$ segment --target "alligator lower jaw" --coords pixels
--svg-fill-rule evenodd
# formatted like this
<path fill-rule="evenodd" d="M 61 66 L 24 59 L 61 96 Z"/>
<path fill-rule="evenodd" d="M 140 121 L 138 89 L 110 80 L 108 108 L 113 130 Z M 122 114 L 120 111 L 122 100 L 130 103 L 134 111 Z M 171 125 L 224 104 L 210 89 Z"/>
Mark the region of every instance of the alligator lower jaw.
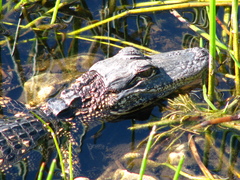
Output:
<path fill-rule="evenodd" d="M 165 94 L 165 97 L 161 98 L 157 98 L 154 100 L 152 99 L 151 101 L 147 102 L 144 104 L 140 104 L 140 105 L 135 107 L 131 109 L 124 109 L 124 110 L 119 112 L 115 111 L 110 111 L 111 115 L 115 116 L 119 116 L 120 117 L 124 116 L 128 117 L 130 115 L 146 108 L 150 106 L 153 107 L 160 102 L 169 98 L 173 98 L 177 96 L 179 94 L 184 94 L 188 93 L 192 90 L 198 87 L 200 87 L 201 81 L 200 75 L 196 75 L 195 77 L 199 77 L 195 80 L 189 79 L 189 83 L 179 88 L 180 84 L 176 84 L 177 87 L 176 90 L 171 90 L 169 94 Z"/>

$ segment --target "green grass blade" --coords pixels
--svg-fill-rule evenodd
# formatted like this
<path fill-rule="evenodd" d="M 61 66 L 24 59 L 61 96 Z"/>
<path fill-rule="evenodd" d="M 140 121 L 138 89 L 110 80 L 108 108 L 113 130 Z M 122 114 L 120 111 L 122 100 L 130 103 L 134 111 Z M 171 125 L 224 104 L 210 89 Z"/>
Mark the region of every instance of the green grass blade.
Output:
<path fill-rule="evenodd" d="M 56 1 L 53 13 L 52 18 L 50 24 L 54 24 L 54 23 L 56 20 L 59 7 L 61 0 L 56 0 Z"/>
<path fill-rule="evenodd" d="M 68 151 L 69 157 L 69 168 L 70 170 L 69 175 L 69 179 L 72 180 L 73 180 L 74 176 L 73 177 L 73 173 L 72 158 L 72 143 L 70 139 L 69 143 L 69 147 Z"/>
<path fill-rule="evenodd" d="M 204 99 L 207 103 L 209 107 L 213 110 L 218 110 L 211 101 L 211 99 L 210 101 L 207 95 L 207 88 L 205 83 L 203 81 L 203 87 L 202 85 L 203 91 L 203 95 Z"/>
<path fill-rule="evenodd" d="M 186 157 L 182 156 L 178 164 L 178 166 L 175 173 L 173 180 L 178 180 L 178 178 L 179 178 L 183 163 L 184 163 L 185 158 Z"/>
<path fill-rule="evenodd" d="M 57 138 L 54 132 L 50 126 L 39 116 L 35 113 L 33 112 L 31 112 L 37 119 L 43 123 L 50 132 L 53 138 L 54 142 L 59 158 L 61 168 L 63 177 L 63 179 L 66 179 L 65 167 L 64 166 L 62 154 L 59 146 Z"/>
<path fill-rule="evenodd" d="M 1 14 L 0 18 L 2 15 L 2 0 L 0 0 L 0 16 Z"/>
<path fill-rule="evenodd" d="M 236 59 L 232 53 L 230 53 L 231 58 L 234 60 L 235 64 L 239 69 L 240 67 L 240 62 Z"/>
<path fill-rule="evenodd" d="M 147 161 L 148 155 L 150 151 L 153 140 L 153 136 L 155 135 L 156 131 L 156 125 L 154 125 L 151 132 L 150 133 L 146 148 L 144 154 L 140 170 L 139 180 L 142 180 L 143 176 L 144 175 L 147 164 Z"/>
<path fill-rule="evenodd" d="M 216 1 L 214 0 L 210 0 L 209 17 L 209 30 L 210 34 L 209 49 L 210 56 L 209 59 L 209 65 L 208 82 L 208 97 L 211 102 L 213 102 L 214 98 L 215 73 L 214 71 L 215 69 L 215 63 L 214 61 L 216 57 L 216 45 L 215 41 L 216 35 Z"/>
<path fill-rule="evenodd" d="M 53 178 L 54 173 L 56 165 L 56 159 L 53 159 L 52 163 L 51 164 L 49 172 L 48 171 L 48 175 L 46 179 L 47 180 L 52 180 Z"/>
<path fill-rule="evenodd" d="M 239 18 L 238 17 L 238 0 L 232 0 L 232 18 L 231 16 L 232 21 L 232 25 L 233 41 L 233 46 L 234 56 L 236 60 L 235 63 L 235 77 L 236 91 L 236 95 L 240 95 L 240 68 L 238 66 L 239 61 L 240 63 L 239 56 L 239 46 L 238 23 Z"/>
<path fill-rule="evenodd" d="M 43 162 L 40 167 L 38 175 L 37 180 L 42 180 L 43 178 L 43 171 L 45 167 L 46 164 Z"/>

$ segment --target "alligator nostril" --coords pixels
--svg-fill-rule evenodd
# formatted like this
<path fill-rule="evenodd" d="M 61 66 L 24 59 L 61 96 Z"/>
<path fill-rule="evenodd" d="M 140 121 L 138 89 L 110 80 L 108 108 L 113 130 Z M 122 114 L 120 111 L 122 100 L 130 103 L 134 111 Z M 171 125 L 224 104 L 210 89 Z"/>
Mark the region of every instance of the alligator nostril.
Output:
<path fill-rule="evenodd" d="M 196 52 L 196 58 L 200 59 L 201 60 L 205 60 L 206 58 L 204 57 L 208 57 L 209 54 L 207 49 L 203 48 L 198 48 L 198 50 Z"/>

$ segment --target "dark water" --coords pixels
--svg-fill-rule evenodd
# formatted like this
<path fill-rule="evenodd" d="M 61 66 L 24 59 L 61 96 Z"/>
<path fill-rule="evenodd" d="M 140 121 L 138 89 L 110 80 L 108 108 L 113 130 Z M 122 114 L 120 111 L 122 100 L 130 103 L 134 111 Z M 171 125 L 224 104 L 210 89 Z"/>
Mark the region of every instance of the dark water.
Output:
<path fill-rule="evenodd" d="M 113 16 L 106 13 L 100 14 L 99 10 L 103 11 L 106 6 L 107 2 L 103 1 L 91 0 L 92 1 L 71 2 L 61 9 L 56 25 L 51 28 L 48 27 L 44 30 L 25 29 L 16 23 L 20 22 L 22 26 L 28 24 L 28 18 L 33 20 L 41 16 L 41 14 L 53 7 L 54 1 L 49 1 L 43 5 L 36 3 L 25 5 L 25 9 L 18 8 L 16 11 L 4 9 L 1 24 L 2 35 L 0 36 L 1 44 L 1 71 L 2 87 L 1 94 L 26 103 L 29 99 L 23 89 L 23 85 L 27 81 L 34 75 L 46 73 L 54 73 L 63 74 L 62 78 L 63 84 L 53 86 L 62 88 L 72 80 L 84 72 L 95 62 L 115 54 L 120 49 L 109 46 L 68 36 L 64 36 L 68 33 L 85 26 L 95 20 L 99 20 L 101 16 Z M 168 11 L 151 13 L 130 15 L 122 18 L 106 26 L 81 33 L 86 36 L 97 35 L 107 35 L 146 46 L 158 51 L 167 51 L 181 49 L 183 44 L 187 46 L 195 46 L 183 40 L 184 35 L 194 34 L 187 26 L 181 23 L 172 15 Z M 133 125 L 131 119 L 126 121 L 114 123 L 107 123 L 105 128 L 98 137 L 93 138 L 100 128 L 100 125 L 91 130 L 85 135 L 80 154 L 80 175 L 94 179 L 100 176 L 107 168 L 107 166 L 118 162 L 118 159 L 135 148 L 137 144 L 149 134 L 149 129 L 135 131 L 134 133 L 127 128 Z M 32 168 L 24 165 L 24 163 L 17 167 L 11 168 L 6 176 L 4 174 L 2 179 L 32 179 L 36 177 L 42 153 L 34 152 L 29 155 L 34 160 L 36 168 Z M 36 26 L 49 24 L 51 16 L 47 16 L 37 23 Z M 164 179 L 165 175 L 156 169 L 155 173 Z M 191 13 L 187 13 L 190 10 L 184 10 L 189 19 L 193 18 Z M 125 2 L 128 7 L 132 8 L 131 2 Z M 55 175 L 58 180 L 60 171 L 56 171 Z M 17 28 L 19 26 L 19 35 L 16 34 Z M 162 116 L 158 111 L 156 116 Z M 117 41 L 116 45 L 123 45 Z M 17 4 L 11 3 L 11 7 Z M 44 85 L 39 82 L 40 87 Z M 113 13 L 120 13 L 120 10 Z M 52 94 L 57 94 L 57 90 Z M 122 4 L 117 1 L 118 5 Z M 16 35 L 18 38 L 14 40 Z"/>

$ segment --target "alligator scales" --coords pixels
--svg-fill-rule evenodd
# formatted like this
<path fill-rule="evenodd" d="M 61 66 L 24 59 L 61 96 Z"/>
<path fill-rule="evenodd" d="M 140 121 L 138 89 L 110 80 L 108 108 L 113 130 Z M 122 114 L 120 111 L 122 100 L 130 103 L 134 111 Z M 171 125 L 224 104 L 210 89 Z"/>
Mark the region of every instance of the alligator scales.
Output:
<path fill-rule="evenodd" d="M 151 56 L 145 56 L 134 48 L 128 47 L 123 49 L 113 57 L 103 60 L 95 64 L 84 74 L 78 78 L 66 89 L 61 92 L 58 97 L 50 99 L 40 107 L 33 110 L 29 110 L 21 103 L 6 97 L 1 97 L 0 102 L 2 115 L 0 121 L 0 169 L 5 169 L 11 165 L 21 160 L 24 156 L 38 145 L 41 139 L 51 136 L 43 124 L 29 111 L 33 111 L 39 116 L 52 126 L 56 132 L 63 131 L 61 126 L 65 123 L 69 125 L 69 132 L 80 133 L 76 131 L 76 127 L 71 124 L 78 124 L 76 123 L 87 124 L 98 121 L 112 122 L 126 117 L 151 105 L 158 100 L 168 95 L 174 91 L 186 85 L 188 85 L 200 79 L 202 72 L 207 68 L 208 60 L 208 51 L 202 48 L 194 48 L 164 53 Z"/>

